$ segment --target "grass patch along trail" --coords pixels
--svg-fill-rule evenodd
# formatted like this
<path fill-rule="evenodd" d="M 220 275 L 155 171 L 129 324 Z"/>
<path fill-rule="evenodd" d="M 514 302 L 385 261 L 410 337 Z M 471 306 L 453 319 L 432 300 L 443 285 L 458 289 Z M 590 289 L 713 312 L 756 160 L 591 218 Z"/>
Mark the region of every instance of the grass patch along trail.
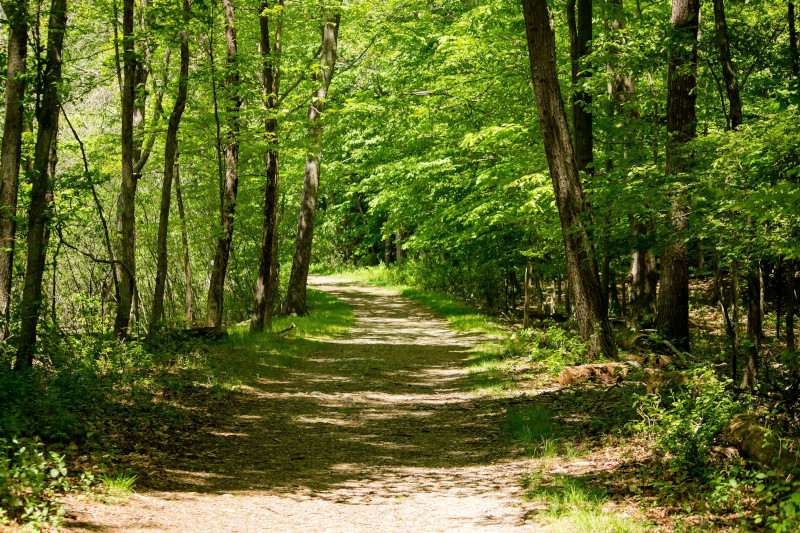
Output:
<path fill-rule="evenodd" d="M 77 518 L 66 523 L 68 531 L 382 531 L 530 531 L 520 481 L 530 464 L 503 432 L 506 399 L 477 394 L 467 369 L 470 350 L 484 338 L 455 331 L 426 307 L 386 289 L 354 285 L 335 278 L 316 277 L 312 283 L 353 307 L 355 322 L 350 332 L 331 339 L 299 338 L 279 342 L 288 345 L 276 363 L 241 378 L 241 386 L 192 448 L 168 457 L 159 481 L 131 496 L 126 505 L 106 505 L 88 500 L 70 502 Z M 230 358 L 248 358 L 247 349 L 231 349 Z"/>

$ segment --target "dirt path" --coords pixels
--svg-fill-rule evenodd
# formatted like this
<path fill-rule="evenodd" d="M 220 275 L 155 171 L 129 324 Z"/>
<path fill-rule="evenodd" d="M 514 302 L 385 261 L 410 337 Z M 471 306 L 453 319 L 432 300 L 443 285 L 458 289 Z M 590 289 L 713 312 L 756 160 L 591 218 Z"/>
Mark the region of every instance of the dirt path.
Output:
<path fill-rule="evenodd" d="M 76 504 L 80 522 L 70 522 L 68 531 L 186 532 L 335 531 L 391 532 L 396 531 L 527 531 L 518 480 L 527 466 L 502 433 L 504 411 L 499 400 L 478 397 L 469 384 L 465 361 L 472 346 L 481 339 L 455 333 L 427 308 L 383 289 L 352 285 L 334 278 L 314 278 L 313 283 L 354 308 L 355 325 L 348 337 L 332 341 L 304 341 L 305 355 L 271 379 L 256 379 L 230 404 L 225 423 L 201 439 L 201 447 L 176 458 L 169 471 L 170 491 L 135 494 L 126 505 L 114 506 L 85 502 Z"/>

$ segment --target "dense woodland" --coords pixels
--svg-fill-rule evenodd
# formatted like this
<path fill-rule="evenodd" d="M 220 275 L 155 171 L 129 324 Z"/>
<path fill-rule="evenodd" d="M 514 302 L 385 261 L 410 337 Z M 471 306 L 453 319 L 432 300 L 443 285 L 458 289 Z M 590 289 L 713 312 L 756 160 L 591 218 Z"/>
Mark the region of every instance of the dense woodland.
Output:
<path fill-rule="evenodd" d="M 544 319 L 562 323 L 588 343 L 589 359 L 617 360 L 634 331 L 685 363 L 712 363 L 719 377 L 732 380 L 729 389 L 775 399 L 795 421 L 800 384 L 796 346 L 800 260 L 800 87 L 795 5 L 792 1 L 706 0 L 521 0 L 462 1 L 120 0 L 3 0 L 0 22 L 0 84 L 4 94 L 0 190 L 0 311 L 3 367 L 23 373 L 29 367 L 58 368 L 65 353 L 101 359 L 108 349 L 185 329 L 206 334 L 245 322 L 253 333 L 271 329 L 273 315 L 307 315 L 306 287 L 309 270 L 385 265 L 396 279 L 453 295 L 526 328 Z"/>

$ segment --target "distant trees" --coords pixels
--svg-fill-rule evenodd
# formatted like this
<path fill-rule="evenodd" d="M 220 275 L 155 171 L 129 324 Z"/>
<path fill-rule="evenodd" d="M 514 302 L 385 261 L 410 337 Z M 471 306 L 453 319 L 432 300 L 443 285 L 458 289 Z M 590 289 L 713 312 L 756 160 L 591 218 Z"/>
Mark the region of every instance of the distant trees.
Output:
<path fill-rule="evenodd" d="M 528 323 L 538 317 L 573 323 L 594 351 L 616 354 L 608 317 L 634 328 L 657 328 L 664 339 L 685 350 L 695 330 L 689 314 L 691 302 L 722 306 L 730 374 L 751 387 L 777 339 L 794 348 L 797 307 L 798 160 L 797 47 L 794 4 L 773 0 L 726 10 L 722 0 L 713 1 L 713 17 L 698 18 L 698 0 L 651 3 L 611 0 L 602 6 L 588 1 L 451 3 L 442 9 L 394 0 L 379 5 L 350 2 L 287 3 L 274 0 L 189 4 L 123 1 L 107 9 L 90 3 L 66 4 L 71 27 L 63 42 L 63 74 L 57 82 L 49 53 L 49 7 L 37 19 L 33 4 L 1 0 L 7 33 L 0 180 L 0 305 L 6 353 L 21 354 L 21 367 L 37 357 L 37 338 L 54 342 L 74 334 L 157 339 L 161 329 L 250 322 L 251 332 L 269 330 L 273 312 L 305 314 L 308 272 L 315 260 L 366 265 L 385 262 L 416 283 L 463 296 L 513 318 L 527 295 Z M 714 285 L 701 294 L 693 283 Z"/>

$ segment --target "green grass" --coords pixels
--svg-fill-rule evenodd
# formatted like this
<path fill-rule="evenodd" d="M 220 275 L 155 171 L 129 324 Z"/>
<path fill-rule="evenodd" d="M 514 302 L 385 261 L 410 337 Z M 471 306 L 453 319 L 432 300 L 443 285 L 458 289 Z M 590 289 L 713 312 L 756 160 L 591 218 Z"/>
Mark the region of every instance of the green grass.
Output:
<path fill-rule="evenodd" d="M 121 503 L 128 500 L 133 490 L 138 477 L 135 473 L 127 470 L 117 471 L 111 471 L 105 470 L 97 478 L 103 489 L 105 499 L 110 503 Z"/>
<path fill-rule="evenodd" d="M 532 405 L 510 407 L 507 412 L 507 431 L 513 440 L 517 441 L 525 447 L 527 453 L 534 457 L 545 458 L 557 456 L 557 449 L 558 439 L 556 434 L 557 430 L 550 412 L 538 406 Z"/>
<path fill-rule="evenodd" d="M 557 476 L 548 484 L 539 484 L 533 489 L 526 492 L 525 499 L 542 502 L 546 507 L 537 517 L 543 518 L 554 532 L 595 532 L 632 533 L 646 530 L 647 525 L 636 519 L 604 508 L 608 502 L 608 497 L 604 491 L 596 489 L 587 489 L 580 480 L 569 476 Z M 528 480 L 532 483 L 538 480 L 538 476 Z"/>
<path fill-rule="evenodd" d="M 355 321 L 351 307 L 332 295 L 315 289 L 308 289 L 307 296 L 310 314 L 302 317 L 276 317 L 273 322 L 273 331 L 256 334 L 249 333 L 249 324 L 236 325 L 228 329 L 228 337 L 210 347 L 208 352 L 197 354 L 195 368 L 201 373 L 194 381 L 221 395 L 235 391 L 253 379 L 276 379 L 280 374 L 281 370 L 292 366 L 298 358 L 303 357 L 313 349 L 319 349 L 314 340 L 334 338 L 348 333 Z M 291 322 L 297 327 L 285 333 L 276 333 L 288 327 Z"/>

